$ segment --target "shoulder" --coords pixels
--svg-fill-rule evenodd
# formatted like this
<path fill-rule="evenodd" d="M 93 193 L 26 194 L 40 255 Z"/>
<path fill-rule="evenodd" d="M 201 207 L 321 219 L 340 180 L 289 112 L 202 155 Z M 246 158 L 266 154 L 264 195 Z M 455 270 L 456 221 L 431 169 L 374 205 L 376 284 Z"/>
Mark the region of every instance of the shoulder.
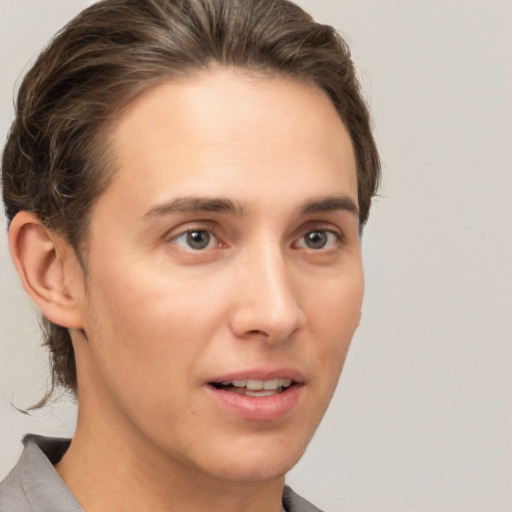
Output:
<path fill-rule="evenodd" d="M 0 484 L 0 512 L 43 512 L 47 511 L 57 512 L 61 511 L 78 512 L 83 512 L 80 507 L 52 465 L 62 456 L 69 445 L 69 440 L 46 438 L 39 436 L 29 435 L 24 438 L 25 447 L 18 462 L 14 468 Z"/>
<path fill-rule="evenodd" d="M 14 468 L 0 484 L 0 512 L 23 512 L 33 510 L 31 506 L 22 484 L 22 472 L 18 464 Z"/>
<path fill-rule="evenodd" d="M 33 509 L 30 498 L 32 485 L 31 478 L 32 468 L 35 462 L 36 466 L 39 466 L 38 461 L 37 446 L 32 444 L 27 436 L 24 450 L 16 465 L 7 476 L 0 484 L 0 512 L 18 512 L 35 510 Z"/>
<path fill-rule="evenodd" d="M 300 496 L 296 493 L 289 487 L 285 486 L 283 494 L 283 505 L 286 511 L 287 512 L 323 512 L 315 506 L 305 499 Z"/>

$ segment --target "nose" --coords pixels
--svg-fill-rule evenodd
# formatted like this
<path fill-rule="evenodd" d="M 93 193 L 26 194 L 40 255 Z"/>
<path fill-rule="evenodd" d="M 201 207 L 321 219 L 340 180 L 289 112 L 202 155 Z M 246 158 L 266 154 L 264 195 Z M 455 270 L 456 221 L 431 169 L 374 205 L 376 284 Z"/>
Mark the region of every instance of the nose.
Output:
<path fill-rule="evenodd" d="M 237 337 L 246 339 L 251 338 L 265 339 L 268 343 L 279 343 L 287 340 L 303 325 L 305 318 L 300 302 L 298 283 L 292 283 L 289 266 L 280 248 L 274 246 L 260 247 L 240 261 L 235 298 L 235 303 L 230 316 L 231 329 Z"/>

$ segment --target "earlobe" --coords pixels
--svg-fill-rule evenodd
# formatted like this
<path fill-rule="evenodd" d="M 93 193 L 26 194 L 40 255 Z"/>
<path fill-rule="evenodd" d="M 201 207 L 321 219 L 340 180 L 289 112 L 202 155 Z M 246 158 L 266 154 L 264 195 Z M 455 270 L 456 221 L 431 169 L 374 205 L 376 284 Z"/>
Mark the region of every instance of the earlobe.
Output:
<path fill-rule="evenodd" d="M 76 256 L 72 248 L 62 240 L 60 236 L 44 226 L 39 218 L 33 213 L 22 211 L 17 214 L 12 221 L 9 230 L 9 245 L 12 259 L 25 290 L 36 304 L 47 319 L 56 324 L 64 327 L 78 329 L 82 328 L 82 323 L 79 305 L 80 287 L 76 278 L 79 266 Z"/>

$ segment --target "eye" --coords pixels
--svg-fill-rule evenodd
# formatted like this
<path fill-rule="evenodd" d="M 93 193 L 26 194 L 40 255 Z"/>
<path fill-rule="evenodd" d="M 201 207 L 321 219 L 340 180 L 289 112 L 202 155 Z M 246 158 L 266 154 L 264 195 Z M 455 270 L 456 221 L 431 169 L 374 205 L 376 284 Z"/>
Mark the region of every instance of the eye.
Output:
<path fill-rule="evenodd" d="M 187 249 L 200 250 L 211 248 L 219 245 L 218 241 L 210 231 L 203 229 L 196 229 L 183 232 L 172 239 L 172 242 Z"/>
<path fill-rule="evenodd" d="M 299 239 L 295 245 L 300 248 L 304 248 L 316 250 L 325 249 L 330 249 L 336 246 L 339 241 L 340 237 L 338 234 L 332 231 L 319 229 L 317 230 L 313 230 L 308 232 Z"/>

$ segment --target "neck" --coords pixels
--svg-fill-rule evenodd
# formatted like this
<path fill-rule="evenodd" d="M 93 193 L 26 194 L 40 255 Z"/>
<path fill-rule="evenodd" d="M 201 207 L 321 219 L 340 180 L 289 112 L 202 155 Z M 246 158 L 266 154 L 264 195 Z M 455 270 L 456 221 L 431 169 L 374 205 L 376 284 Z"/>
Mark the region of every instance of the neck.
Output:
<path fill-rule="evenodd" d="M 242 512 L 253 511 L 278 512 L 282 510 L 281 500 L 284 483 L 284 477 L 263 481 L 229 481 L 218 478 L 175 458 L 170 454 L 146 441 L 141 442 L 140 437 L 128 429 L 106 429 L 107 421 L 96 422 L 86 421 L 83 415 L 79 413 L 76 432 L 68 451 L 56 466 L 58 472 L 86 512 L 140 510 L 154 510 L 199 512 L 217 510 Z"/>

